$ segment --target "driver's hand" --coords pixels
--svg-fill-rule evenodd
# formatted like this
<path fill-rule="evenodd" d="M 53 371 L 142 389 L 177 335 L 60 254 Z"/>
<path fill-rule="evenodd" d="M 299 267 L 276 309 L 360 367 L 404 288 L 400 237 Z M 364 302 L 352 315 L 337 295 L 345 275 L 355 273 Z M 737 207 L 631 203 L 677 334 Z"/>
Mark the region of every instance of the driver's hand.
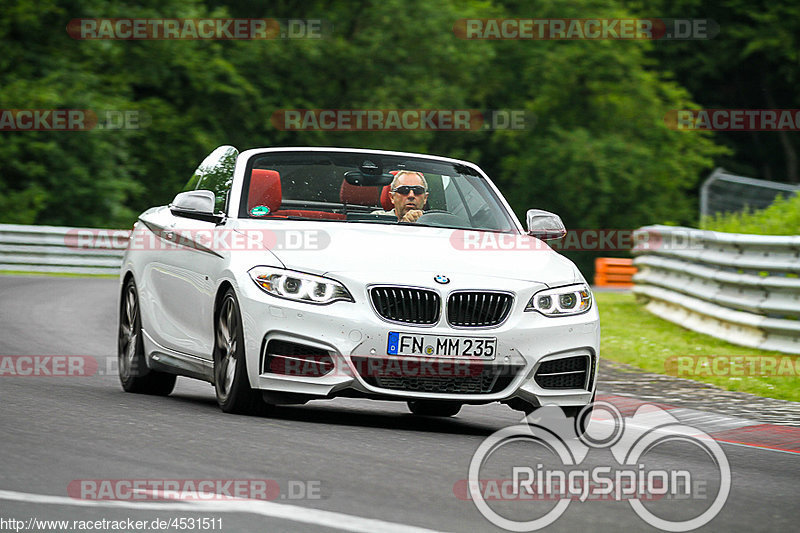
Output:
<path fill-rule="evenodd" d="M 423 214 L 423 210 L 414 209 L 416 210 L 411 210 L 405 213 L 400 222 L 416 222 Z"/>

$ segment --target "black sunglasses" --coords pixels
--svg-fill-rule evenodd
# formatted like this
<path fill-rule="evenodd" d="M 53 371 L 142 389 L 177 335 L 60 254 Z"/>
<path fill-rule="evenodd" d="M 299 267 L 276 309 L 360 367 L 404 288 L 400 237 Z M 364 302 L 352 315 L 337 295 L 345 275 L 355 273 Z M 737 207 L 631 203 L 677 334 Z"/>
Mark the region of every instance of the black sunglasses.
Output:
<path fill-rule="evenodd" d="M 422 195 L 427 190 L 422 186 L 399 186 L 391 191 L 398 193 L 402 195 L 408 195 L 412 191 L 417 195 Z"/>

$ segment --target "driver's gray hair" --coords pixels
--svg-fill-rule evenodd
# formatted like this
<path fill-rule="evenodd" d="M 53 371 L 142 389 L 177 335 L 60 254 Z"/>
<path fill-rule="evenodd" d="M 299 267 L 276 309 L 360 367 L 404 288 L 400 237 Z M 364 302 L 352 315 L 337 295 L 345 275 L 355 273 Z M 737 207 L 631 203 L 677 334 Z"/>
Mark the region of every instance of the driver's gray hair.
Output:
<path fill-rule="evenodd" d="M 417 175 L 420 179 L 427 193 L 428 187 L 427 182 L 422 172 L 413 171 L 409 170 L 400 170 L 395 176 L 390 186 L 390 190 L 394 190 L 400 177 L 401 176 L 407 174 Z"/>

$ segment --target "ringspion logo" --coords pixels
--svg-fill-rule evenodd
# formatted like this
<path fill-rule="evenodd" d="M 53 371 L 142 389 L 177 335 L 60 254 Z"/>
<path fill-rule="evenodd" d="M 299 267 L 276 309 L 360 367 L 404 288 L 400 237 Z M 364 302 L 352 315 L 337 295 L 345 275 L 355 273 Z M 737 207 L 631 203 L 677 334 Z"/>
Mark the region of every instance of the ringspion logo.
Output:
<path fill-rule="evenodd" d="M 578 420 L 567 419 L 559 407 L 545 406 L 527 416 L 523 423 L 498 430 L 480 444 L 470 462 L 467 480 L 458 480 L 452 488 L 456 497 L 470 499 L 482 515 L 494 525 L 510 531 L 525 532 L 543 529 L 558 520 L 572 503 L 596 500 L 627 502 L 634 513 L 651 526 L 673 532 L 691 531 L 712 521 L 726 503 L 731 487 L 731 472 L 727 458 L 719 443 L 704 432 L 681 422 L 668 412 L 655 405 L 644 404 L 630 417 L 623 417 L 615 406 L 604 401 L 593 404 L 592 421 L 583 435 L 575 429 L 592 411 L 588 408 L 578 415 Z M 662 466 L 663 460 L 657 457 L 659 452 L 677 445 L 685 454 L 687 446 L 710 466 L 692 470 L 681 465 Z M 519 502 L 524 506 L 512 513 L 509 506 L 491 507 L 489 501 Z M 612 459 L 604 464 L 586 458 L 597 451 Z M 523 445 L 531 453 L 520 453 Z"/>

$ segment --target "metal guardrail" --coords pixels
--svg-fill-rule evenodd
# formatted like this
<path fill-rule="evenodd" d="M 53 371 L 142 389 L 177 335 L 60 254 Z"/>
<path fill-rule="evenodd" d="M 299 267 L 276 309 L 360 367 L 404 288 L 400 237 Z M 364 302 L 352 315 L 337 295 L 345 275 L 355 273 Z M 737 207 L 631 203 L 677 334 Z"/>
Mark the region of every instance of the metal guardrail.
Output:
<path fill-rule="evenodd" d="M 634 264 L 639 270 L 634 276 L 634 292 L 647 302 L 647 310 L 690 329 L 715 336 L 737 344 L 771 350 L 800 354 L 800 236 L 763 236 L 721 233 L 682 227 L 648 226 L 635 231 Z M 118 274 L 122 257 L 130 232 L 126 230 L 107 230 L 45 226 L 0 225 L 0 270 L 30 271 L 60 273 Z"/>
<path fill-rule="evenodd" d="M 715 232 L 683 227 L 659 226 L 645 226 L 635 232 L 634 263 L 640 271 L 634 276 L 634 291 L 640 299 L 645 299 L 648 311 L 688 328 L 742 345 L 796 354 L 800 353 L 800 236 L 764 236 Z"/>
<path fill-rule="evenodd" d="M 119 274 L 123 252 L 130 234 L 129 230 L 106 230 L 87 228 L 72 228 L 49 226 L 0 225 L 0 270 L 59 273 Z"/>

